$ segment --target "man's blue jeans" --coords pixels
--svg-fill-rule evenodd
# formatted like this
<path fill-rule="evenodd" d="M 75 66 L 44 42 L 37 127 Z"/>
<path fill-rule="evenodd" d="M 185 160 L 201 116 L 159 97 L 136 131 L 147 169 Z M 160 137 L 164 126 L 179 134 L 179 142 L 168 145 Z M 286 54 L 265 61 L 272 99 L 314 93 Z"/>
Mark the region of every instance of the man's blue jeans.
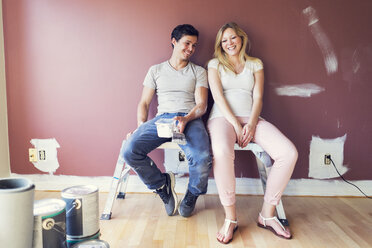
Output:
<path fill-rule="evenodd" d="M 187 114 L 183 113 L 164 113 L 144 123 L 129 137 L 124 146 L 122 153 L 123 157 L 127 164 L 131 166 L 148 188 L 153 190 L 162 187 L 166 181 L 165 175 L 161 172 L 152 160 L 147 154 L 162 144 L 171 141 L 171 138 L 162 138 L 158 137 L 157 130 L 155 122 L 159 119 L 164 118 L 172 118 L 176 116 L 183 116 Z M 188 122 L 184 131 L 187 143 L 186 145 L 179 145 L 185 154 L 188 161 L 189 169 L 189 182 L 188 189 L 192 194 L 197 196 L 201 194 L 205 194 L 207 190 L 208 177 L 212 166 L 212 157 L 210 151 L 210 144 L 208 135 L 201 118 Z"/>

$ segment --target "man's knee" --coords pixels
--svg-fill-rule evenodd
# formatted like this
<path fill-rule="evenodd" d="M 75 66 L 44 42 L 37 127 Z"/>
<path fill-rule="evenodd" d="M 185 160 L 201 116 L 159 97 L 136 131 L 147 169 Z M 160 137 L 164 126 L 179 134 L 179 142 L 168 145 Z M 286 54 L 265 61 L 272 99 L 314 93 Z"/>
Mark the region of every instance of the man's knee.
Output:
<path fill-rule="evenodd" d="M 136 145 L 134 141 L 132 140 L 127 140 L 126 143 L 123 148 L 122 152 L 122 156 L 124 159 L 124 161 L 130 165 L 135 164 L 134 161 L 140 159 L 138 158 L 139 154 L 139 153 L 134 151 L 136 151 Z"/>

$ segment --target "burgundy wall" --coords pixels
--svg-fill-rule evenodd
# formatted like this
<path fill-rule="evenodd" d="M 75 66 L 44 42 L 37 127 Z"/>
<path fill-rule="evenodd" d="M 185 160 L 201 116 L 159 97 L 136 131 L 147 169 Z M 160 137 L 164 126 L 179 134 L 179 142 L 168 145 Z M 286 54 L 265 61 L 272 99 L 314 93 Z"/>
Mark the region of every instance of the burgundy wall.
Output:
<path fill-rule="evenodd" d="M 240 24 L 250 37 L 252 44 L 251 54 L 262 59 L 265 65 L 265 96 L 262 116 L 283 131 L 295 144 L 299 151 L 299 160 L 292 178 L 306 178 L 308 174 L 309 146 L 312 135 L 318 135 L 322 138 L 336 138 L 348 133 L 345 144 L 344 163 L 351 169 L 345 176 L 350 179 L 372 179 L 372 156 L 369 149 L 372 145 L 371 88 L 369 84 L 372 77 L 371 65 L 372 59 L 371 2 L 366 0 L 311 1 L 271 0 L 264 1 L 250 0 L 231 0 L 227 2 L 218 0 L 163 1 L 75 0 L 52 1 L 42 0 L 3 0 L 3 7 L 11 168 L 14 173 L 39 173 L 28 160 L 29 139 L 55 137 L 61 146 L 58 150 L 59 168 L 56 174 L 92 176 L 107 176 L 112 175 L 123 136 L 136 127 L 136 108 L 142 88 L 142 83 L 149 66 L 167 60 L 171 55 L 170 32 L 177 24 L 191 23 L 199 30 L 201 35 L 193 61 L 204 66 L 211 57 L 216 33 L 221 24 L 232 20 Z M 324 31 L 330 40 L 338 59 L 338 72 L 328 76 L 324 63 L 323 55 L 312 34 L 301 11 L 311 5 L 316 11 Z M 309 98 L 278 96 L 273 89 L 278 85 L 313 83 L 325 88 L 323 92 Z M 252 156 L 238 151 L 237 156 L 237 175 L 252 177 L 257 175 Z M 156 150 L 153 154 L 157 164 L 162 164 L 162 152 Z M 353 73 L 353 65 L 356 55 L 360 66 L 357 73 Z M 154 105 L 151 112 L 153 117 L 156 111 Z"/>

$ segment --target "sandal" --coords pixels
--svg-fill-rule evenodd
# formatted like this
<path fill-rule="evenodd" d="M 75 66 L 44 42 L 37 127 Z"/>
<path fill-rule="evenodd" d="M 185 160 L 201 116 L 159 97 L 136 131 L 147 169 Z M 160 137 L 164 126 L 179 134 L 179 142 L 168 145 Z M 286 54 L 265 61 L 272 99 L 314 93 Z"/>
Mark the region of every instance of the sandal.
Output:
<path fill-rule="evenodd" d="M 259 217 L 262 219 L 264 224 L 262 225 L 261 223 L 257 222 L 257 225 L 258 227 L 266 229 L 272 232 L 277 236 L 281 238 L 287 239 L 291 239 L 292 237 L 292 235 L 291 235 L 288 237 L 286 237 L 277 233 L 274 228 L 273 228 L 270 226 L 266 226 L 266 221 L 271 220 L 273 220 L 277 222 L 284 231 L 286 230 L 284 226 L 282 224 L 278 219 L 276 216 L 267 218 L 263 217 L 261 213 L 259 213 Z"/>
<path fill-rule="evenodd" d="M 237 221 L 232 220 L 228 219 L 225 219 L 224 228 L 224 238 L 221 240 L 220 241 L 217 237 L 217 241 L 223 244 L 228 244 L 233 240 L 233 236 L 235 232 L 238 228 Z M 227 235 L 227 231 L 228 233 L 229 228 L 232 223 L 236 225 L 233 230 L 233 234 L 231 238 L 227 242 L 223 242 L 223 240 Z"/>

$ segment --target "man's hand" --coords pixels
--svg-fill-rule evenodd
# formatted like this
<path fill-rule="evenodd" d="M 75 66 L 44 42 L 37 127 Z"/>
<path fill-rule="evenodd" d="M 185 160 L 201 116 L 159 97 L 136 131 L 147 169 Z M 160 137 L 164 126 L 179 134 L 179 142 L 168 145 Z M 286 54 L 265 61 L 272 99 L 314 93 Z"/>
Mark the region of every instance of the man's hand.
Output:
<path fill-rule="evenodd" d="M 187 117 L 179 116 L 174 117 L 173 119 L 178 121 L 177 127 L 178 127 L 180 133 L 184 133 L 183 132 L 189 120 Z"/>

